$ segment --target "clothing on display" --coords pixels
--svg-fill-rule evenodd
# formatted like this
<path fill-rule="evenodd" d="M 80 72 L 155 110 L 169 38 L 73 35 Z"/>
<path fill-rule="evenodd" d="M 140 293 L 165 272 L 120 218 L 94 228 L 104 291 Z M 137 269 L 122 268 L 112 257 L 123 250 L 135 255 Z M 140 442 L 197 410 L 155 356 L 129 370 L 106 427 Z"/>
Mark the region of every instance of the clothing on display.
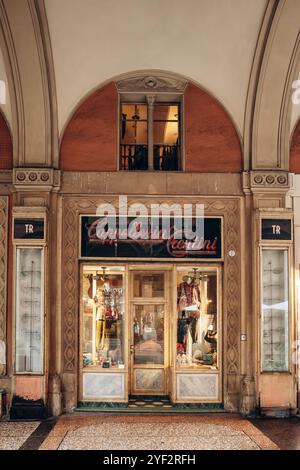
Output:
<path fill-rule="evenodd" d="M 85 314 L 85 326 L 87 333 L 86 350 L 83 356 L 83 362 L 85 367 L 92 365 L 97 365 L 101 367 L 118 367 L 123 362 L 121 342 L 123 314 L 123 297 L 122 276 L 102 276 L 89 274 L 85 277 L 88 280 L 86 290 L 87 295 L 84 306 Z M 91 289 L 94 295 L 91 300 Z"/>
<path fill-rule="evenodd" d="M 185 275 L 182 279 L 178 286 L 177 293 L 177 310 L 178 314 L 177 323 L 177 366 L 215 366 L 217 362 L 217 355 L 215 354 L 217 347 L 217 332 L 214 325 L 216 321 L 215 316 L 215 312 L 207 306 L 214 305 L 208 298 L 207 293 L 208 277 L 207 275 L 198 281 L 193 276 Z"/>

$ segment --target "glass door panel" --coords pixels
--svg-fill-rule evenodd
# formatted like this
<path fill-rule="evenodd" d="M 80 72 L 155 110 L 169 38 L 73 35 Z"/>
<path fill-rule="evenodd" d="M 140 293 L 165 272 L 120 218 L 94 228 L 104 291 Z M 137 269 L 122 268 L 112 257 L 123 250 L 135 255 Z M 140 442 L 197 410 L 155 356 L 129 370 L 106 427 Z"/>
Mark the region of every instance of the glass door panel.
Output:
<path fill-rule="evenodd" d="M 157 364 L 164 365 L 164 320 L 165 318 L 164 305 L 153 305 L 135 305 L 134 308 L 133 333 L 134 343 L 134 352 L 133 356 L 135 366 L 136 364 L 153 365 Z"/>
<path fill-rule="evenodd" d="M 131 394 L 142 394 L 161 395 L 166 393 L 166 376 L 165 371 L 167 363 L 166 327 L 166 323 L 168 316 L 168 305 L 166 297 L 166 290 L 165 286 L 166 272 L 162 271 L 158 272 L 146 268 L 142 271 L 132 271 L 131 276 L 132 287 L 131 296 L 131 323 L 130 327 L 131 335 Z"/>
<path fill-rule="evenodd" d="M 133 275 L 133 280 L 134 292 L 133 294 L 134 298 L 164 298 L 164 273 L 137 273 Z"/>

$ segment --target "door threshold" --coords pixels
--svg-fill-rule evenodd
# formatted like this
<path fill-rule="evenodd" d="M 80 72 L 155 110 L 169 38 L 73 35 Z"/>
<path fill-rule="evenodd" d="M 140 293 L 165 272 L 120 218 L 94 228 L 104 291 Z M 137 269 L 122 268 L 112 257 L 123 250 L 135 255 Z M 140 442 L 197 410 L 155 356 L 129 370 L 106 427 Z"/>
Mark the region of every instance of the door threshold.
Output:
<path fill-rule="evenodd" d="M 167 398 L 155 397 L 155 399 L 147 397 L 142 399 L 140 396 L 137 398 L 131 396 L 128 403 L 94 403 L 81 402 L 75 410 L 79 412 L 94 412 L 122 414 L 181 414 L 226 413 L 227 412 L 220 403 L 201 403 L 197 404 L 193 403 L 171 403 Z"/>
<path fill-rule="evenodd" d="M 146 409 L 136 409 L 117 407 L 113 408 L 101 407 L 79 407 L 74 410 L 76 412 L 92 413 L 111 414 L 125 414 L 146 415 L 156 414 L 154 415 L 182 414 L 228 414 L 229 412 L 221 408 L 219 409 L 211 409 L 189 408 L 178 408 L 174 407 L 167 409 L 156 408 Z"/>

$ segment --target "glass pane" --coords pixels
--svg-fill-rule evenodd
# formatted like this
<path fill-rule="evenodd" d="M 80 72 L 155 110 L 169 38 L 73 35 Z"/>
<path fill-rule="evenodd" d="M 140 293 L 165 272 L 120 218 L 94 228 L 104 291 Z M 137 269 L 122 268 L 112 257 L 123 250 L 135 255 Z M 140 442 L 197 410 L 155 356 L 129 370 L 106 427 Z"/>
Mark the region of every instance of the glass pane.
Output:
<path fill-rule="evenodd" d="M 83 299 L 83 366 L 88 367 L 117 368 L 124 368 L 124 333 L 125 329 L 124 300 L 124 287 L 123 274 L 117 269 L 109 268 L 102 270 L 90 270 L 84 268 L 82 285 Z"/>
<path fill-rule="evenodd" d="M 262 253 L 262 371 L 288 371 L 288 328 L 289 306 L 288 283 L 288 250 L 271 250 L 265 249 Z"/>
<path fill-rule="evenodd" d="M 155 104 L 154 109 L 154 120 L 169 120 L 178 121 L 179 113 L 179 107 L 177 104 L 171 105 L 159 104 Z"/>
<path fill-rule="evenodd" d="M 177 279 L 177 367 L 181 368 L 188 367 L 216 369 L 218 360 L 217 352 L 218 332 L 217 289 L 217 277 L 216 272 L 205 272 L 196 268 L 194 269 L 178 270 Z"/>
<path fill-rule="evenodd" d="M 154 144 L 165 145 L 177 145 L 178 143 L 178 123 L 176 122 L 154 122 Z"/>
<path fill-rule="evenodd" d="M 121 110 L 121 144 L 147 144 L 148 137 L 147 130 L 147 106 L 140 104 L 124 105 L 123 103 Z"/>
<path fill-rule="evenodd" d="M 147 120 L 147 105 L 145 104 L 139 103 L 133 104 L 122 104 L 122 113 L 126 115 L 126 119 L 129 120 L 135 120 L 137 117 L 141 120 Z"/>
<path fill-rule="evenodd" d="M 154 127 L 153 131 L 154 135 L 154 144 L 165 145 L 177 145 L 179 138 L 179 120 L 178 122 L 179 110 L 178 105 L 156 105 L 154 108 Z"/>
<path fill-rule="evenodd" d="M 146 365 L 157 364 L 164 365 L 164 305 L 134 305 L 134 322 L 133 326 L 134 338 L 134 363 Z"/>
<path fill-rule="evenodd" d="M 164 297 L 164 274 L 160 273 L 161 274 L 144 274 L 138 273 L 134 275 L 134 297 L 151 298 L 160 297 L 160 298 Z"/>
<path fill-rule="evenodd" d="M 16 372 L 26 372 L 43 373 L 43 308 L 42 263 L 42 249 L 38 248 L 17 248 L 16 295 Z"/>

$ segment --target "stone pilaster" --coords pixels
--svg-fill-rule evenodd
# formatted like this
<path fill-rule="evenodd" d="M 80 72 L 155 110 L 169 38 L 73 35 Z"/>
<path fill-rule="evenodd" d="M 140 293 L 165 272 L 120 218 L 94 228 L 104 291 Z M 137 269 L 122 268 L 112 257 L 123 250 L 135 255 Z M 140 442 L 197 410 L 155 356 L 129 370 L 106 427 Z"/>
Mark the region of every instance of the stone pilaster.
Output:
<path fill-rule="evenodd" d="M 8 229 L 8 196 L 0 196 L 0 377 L 6 375 L 6 327 L 7 293 L 7 251 L 8 245 L 7 241 Z"/>

